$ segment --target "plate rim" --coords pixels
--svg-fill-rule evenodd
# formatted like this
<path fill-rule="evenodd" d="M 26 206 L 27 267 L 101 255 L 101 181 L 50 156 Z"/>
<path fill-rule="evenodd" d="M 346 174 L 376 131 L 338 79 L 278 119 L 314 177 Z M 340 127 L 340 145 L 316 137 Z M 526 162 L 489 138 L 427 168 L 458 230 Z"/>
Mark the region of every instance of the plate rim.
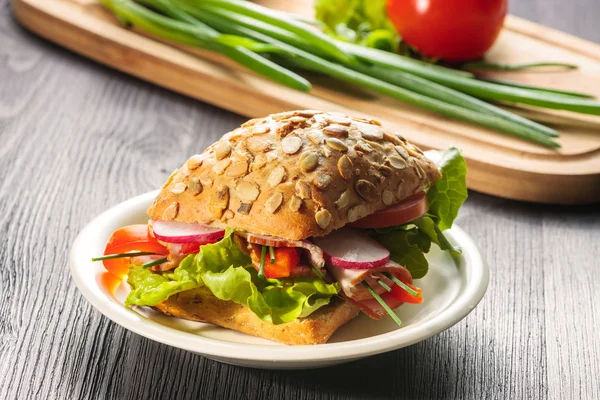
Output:
<path fill-rule="evenodd" d="M 145 203 L 150 204 L 160 190 L 155 190 L 128 199 L 106 210 L 94 218 L 80 231 L 72 245 L 69 255 L 69 267 L 71 275 L 79 291 L 92 306 L 107 318 L 126 329 L 139 335 L 158 342 L 203 355 L 226 359 L 263 362 L 289 362 L 307 363 L 360 358 L 395 350 L 417 343 L 445 331 L 465 318 L 480 302 L 486 293 L 489 282 L 489 267 L 479 248 L 465 231 L 456 225 L 451 228 L 449 236 L 460 244 L 463 250 L 463 256 L 472 259 L 464 265 L 471 266 L 467 274 L 469 279 L 462 278 L 461 282 L 465 285 L 451 304 L 439 313 L 415 326 L 407 326 L 393 331 L 364 338 L 342 342 L 311 345 L 294 345 L 248 344 L 238 343 L 200 336 L 160 324 L 114 301 L 107 301 L 99 287 L 96 291 L 85 284 L 79 267 L 81 243 L 94 234 L 95 228 L 108 218 L 113 218 L 132 208 L 139 207 Z"/>

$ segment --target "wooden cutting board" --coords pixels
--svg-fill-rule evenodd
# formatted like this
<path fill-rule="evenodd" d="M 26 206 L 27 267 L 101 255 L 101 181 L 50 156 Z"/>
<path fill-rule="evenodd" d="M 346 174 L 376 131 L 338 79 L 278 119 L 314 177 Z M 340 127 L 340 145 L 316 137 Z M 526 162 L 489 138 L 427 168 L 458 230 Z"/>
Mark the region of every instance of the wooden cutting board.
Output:
<path fill-rule="evenodd" d="M 156 84 L 248 117 L 256 117 L 285 110 L 311 108 L 340 111 L 352 115 L 363 115 L 379 120 L 387 128 L 397 131 L 424 149 L 442 149 L 452 145 L 460 146 L 468 163 L 468 185 L 470 189 L 502 197 L 535 202 L 573 204 L 600 202 L 600 118 L 565 112 L 555 112 L 526 109 L 526 115 L 551 125 L 561 132 L 561 150 L 551 150 L 482 128 L 444 118 L 344 84 L 320 77 L 309 77 L 315 86 L 310 94 L 288 89 L 256 75 L 218 55 L 192 49 L 172 46 L 124 28 L 94 0 L 13 0 L 13 10 L 18 20 L 27 28 L 41 36 L 97 61 Z M 488 60 L 507 63 L 542 61 L 563 61 L 579 65 L 581 69 L 574 71 L 503 72 L 489 73 L 490 77 L 589 93 L 600 97 L 600 46 L 530 22 L 510 16 L 498 41 L 489 54 Z M 261 3 L 311 16 L 311 1 L 269 0 Z"/>

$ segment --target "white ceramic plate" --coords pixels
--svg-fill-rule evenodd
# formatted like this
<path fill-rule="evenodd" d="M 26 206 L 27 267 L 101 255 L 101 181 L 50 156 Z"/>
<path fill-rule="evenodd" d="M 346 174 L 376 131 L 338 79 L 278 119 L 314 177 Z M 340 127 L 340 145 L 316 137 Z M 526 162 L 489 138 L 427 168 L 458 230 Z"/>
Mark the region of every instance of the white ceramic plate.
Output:
<path fill-rule="evenodd" d="M 462 256 L 455 261 L 447 254 L 436 247 L 427 255 L 430 265 L 430 270 L 426 277 L 415 282 L 423 289 L 425 301 L 419 305 L 404 304 L 396 312 L 403 322 L 403 327 L 399 327 L 388 317 L 377 322 L 362 314 L 338 330 L 327 344 L 308 346 L 286 346 L 208 324 L 177 319 L 142 308 L 129 309 L 122 305 L 129 290 L 125 282 L 116 282 L 117 290 L 111 291 L 107 286 L 107 275 L 101 263 L 93 263 L 90 259 L 103 253 L 105 243 L 115 229 L 129 224 L 146 223 L 148 219 L 146 211 L 158 192 L 150 192 L 124 202 L 108 210 L 93 220 L 79 235 L 72 248 L 70 256 L 70 267 L 73 278 L 80 291 L 91 304 L 108 318 L 129 330 L 158 342 L 191 351 L 221 362 L 261 368 L 294 369 L 320 367 L 342 363 L 408 346 L 439 333 L 457 323 L 473 310 L 482 298 L 487 288 L 489 271 L 477 247 L 466 233 L 456 226 L 447 233 L 448 238 L 463 249 Z"/>

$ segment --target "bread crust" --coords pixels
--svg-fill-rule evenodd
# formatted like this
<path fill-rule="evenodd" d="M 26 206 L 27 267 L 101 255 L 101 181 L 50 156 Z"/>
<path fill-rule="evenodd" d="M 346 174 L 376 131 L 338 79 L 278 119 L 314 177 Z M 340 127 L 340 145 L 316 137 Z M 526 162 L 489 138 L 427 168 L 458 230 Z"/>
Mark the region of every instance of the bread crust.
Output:
<path fill-rule="evenodd" d="M 240 332 L 289 345 L 305 345 L 324 344 L 338 328 L 354 318 L 360 311 L 358 307 L 349 302 L 333 297 L 330 304 L 322 307 L 307 317 L 297 319 L 285 324 L 276 325 L 261 320 L 246 306 L 229 301 L 224 301 L 217 298 L 205 286 L 175 294 L 154 307 L 164 313 L 178 318 L 209 323 Z"/>
<path fill-rule="evenodd" d="M 244 231 L 298 240 L 314 236 L 322 236 L 349 223 L 395 204 L 424 189 L 441 176 L 435 164 L 424 156 L 422 151 L 399 136 L 386 131 L 375 121 L 348 117 L 342 114 L 308 110 L 302 110 L 271 115 L 265 118 L 253 119 L 225 135 L 201 154 L 193 156 L 169 178 L 148 211 L 151 218 L 203 224 L 222 228 L 231 227 Z"/>

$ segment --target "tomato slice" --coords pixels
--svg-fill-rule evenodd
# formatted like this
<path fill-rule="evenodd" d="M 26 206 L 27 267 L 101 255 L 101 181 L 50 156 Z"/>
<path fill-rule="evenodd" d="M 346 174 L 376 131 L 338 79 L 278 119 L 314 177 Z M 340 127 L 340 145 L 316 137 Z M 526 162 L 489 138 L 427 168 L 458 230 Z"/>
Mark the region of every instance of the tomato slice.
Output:
<path fill-rule="evenodd" d="M 130 225 L 116 230 L 109 239 L 105 248 L 104 255 L 118 254 L 135 251 L 146 252 L 151 252 L 162 255 L 168 255 L 168 249 L 162 245 L 153 237 L 149 236 L 148 226 L 144 224 Z M 130 259 L 126 257 L 115 259 L 103 260 L 104 267 L 112 274 L 120 278 L 126 277 L 130 263 Z"/>
<path fill-rule="evenodd" d="M 405 284 L 417 292 L 418 292 L 418 296 L 414 296 L 396 284 L 392 287 L 392 291 L 386 294 L 396 300 L 404 303 L 408 303 L 419 304 L 423 302 L 422 291 L 421 289 L 407 283 Z"/>
<path fill-rule="evenodd" d="M 265 260 L 264 269 L 264 275 L 268 278 L 282 278 L 289 277 L 292 269 L 297 265 L 300 260 L 301 251 L 299 248 L 291 247 L 274 247 L 275 263 L 271 264 L 270 260 L 270 256 L 268 252 Z"/>
<path fill-rule="evenodd" d="M 406 199 L 401 203 L 394 205 L 351 223 L 348 226 L 359 228 L 381 228 L 405 224 L 424 215 L 428 210 L 428 205 L 425 192 L 421 192 Z"/>

